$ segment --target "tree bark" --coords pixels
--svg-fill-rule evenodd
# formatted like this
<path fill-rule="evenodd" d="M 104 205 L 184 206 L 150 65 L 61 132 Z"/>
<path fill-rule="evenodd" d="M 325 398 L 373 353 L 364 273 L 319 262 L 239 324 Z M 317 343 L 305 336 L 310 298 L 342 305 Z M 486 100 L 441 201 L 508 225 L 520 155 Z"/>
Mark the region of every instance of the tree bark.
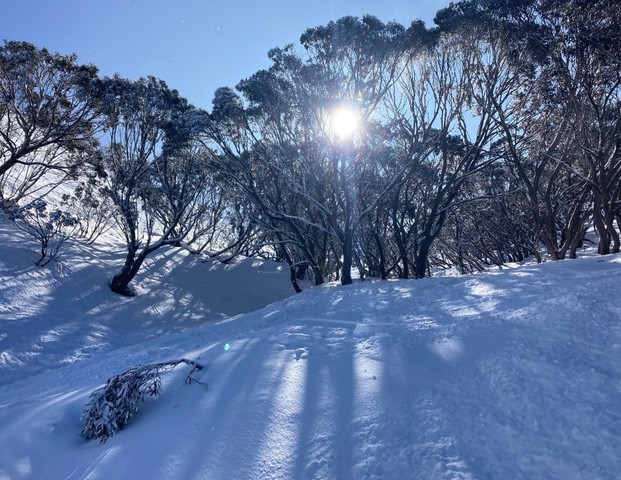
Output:
<path fill-rule="evenodd" d="M 353 283 L 351 275 L 351 271 L 353 260 L 353 232 L 348 229 L 345 233 L 342 246 L 343 252 L 343 259 L 341 281 L 341 285 L 348 285 Z"/>
<path fill-rule="evenodd" d="M 144 249 L 141 253 L 137 255 L 135 250 L 130 250 L 126 258 L 125 264 L 119 273 L 114 276 L 110 284 L 110 287 L 112 291 L 121 295 L 133 297 L 136 293 L 129 285 L 138 272 L 146 257 L 152 250 Z"/>

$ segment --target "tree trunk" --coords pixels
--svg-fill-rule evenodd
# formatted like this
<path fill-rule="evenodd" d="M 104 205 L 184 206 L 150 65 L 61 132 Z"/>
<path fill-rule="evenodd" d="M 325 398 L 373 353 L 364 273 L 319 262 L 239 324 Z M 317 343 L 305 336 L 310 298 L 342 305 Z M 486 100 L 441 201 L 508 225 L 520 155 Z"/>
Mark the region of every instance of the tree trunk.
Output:
<path fill-rule="evenodd" d="M 392 201 L 391 219 L 393 231 L 393 237 L 398 249 L 402 267 L 401 278 L 405 279 L 409 279 L 409 257 L 402 233 L 405 238 L 405 231 L 402 229 L 397 217 L 398 203 L 398 197 L 401 189 L 398 189 Z"/>
<path fill-rule="evenodd" d="M 382 242 L 380 237 L 376 231 L 373 232 L 373 237 L 377 247 L 379 256 L 379 262 L 378 269 L 382 280 L 386 280 L 387 278 L 386 266 L 386 262 L 384 250 Z"/>
<path fill-rule="evenodd" d="M 319 266 L 315 265 L 312 265 L 312 269 L 314 278 L 314 281 L 315 287 L 324 283 L 323 275 L 321 270 Z"/>
<path fill-rule="evenodd" d="M 297 279 L 296 270 L 292 260 L 283 244 L 281 247 L 281 252 L 285 260 L 289 266 L 290 272 L 290 280 L 294 289 L 297 294 L 303 292 L 298 283 Z"/>
<path fill-rule="evenodd" d="M 124 296 L 135 296 L 135 292 L 129 285 L 136 275 L 140 268 L 144 260 L 150 251 L 145 249 L 138 255 L 136 255 L 136 251 L 132 249 L 128 252 L 124 266 L 120 272 L 114 276 L 110 284 L 110 288 L 114 292 Z"/>
<path fill-rule="evenodd" d="M 354 283 L 351 276 L 351 272 L 353 257 L 353 232 L 349 229 L 345 231 L 345 236 L 342 247 L 343 251 L 343 259 L 341 281 L 341 285 L 348 285 Z"/>
<path fill-rule="evenodd" d="M 41 246 L 41 251 L 40 249 L 41 256 L 34 262 L 37 266 L 41 267 L 45 266 L 48 262 L 43 263 L 44 259 L 46 258 L 47 252 L 47 242 L 44 242 Z"/>
<path fill-rule="evenodd" d="M 578 235 L 575 236 L 570 246 L 569 253 L 569 259 L 577 259 L 577 249 L 583 245 L 585 233 L 586 233 L 584 225 L 583 224 L 580 228 Z"/>
<path fill-rule="evenodd" d="M 425 277 L 428 265 L 428 256 L 431 245 L 433 240 L 428 237 L 424 237 L 420 243 L 420 249 L 415 262 L 415 279 L 421 279 Z"/>
<path fill-rule="evenodd" d="M 290 280 L 296 293 L 301 293 L 302 291 L 297 281 L 296 273 L 295 269 L 296 268 L 291 265 L 290 266 Z"/>
<path fill-rule="evenodd" d="M 602 211 L 602 205 L 601 205 L 599 196 L 596 192 L 594 200 L 593 213 L 594 226 L 599 238 L 598 253 L 602 255 L 606 255 L 610 253 L 610 247 L 611 241 L 603 218 Z"/>

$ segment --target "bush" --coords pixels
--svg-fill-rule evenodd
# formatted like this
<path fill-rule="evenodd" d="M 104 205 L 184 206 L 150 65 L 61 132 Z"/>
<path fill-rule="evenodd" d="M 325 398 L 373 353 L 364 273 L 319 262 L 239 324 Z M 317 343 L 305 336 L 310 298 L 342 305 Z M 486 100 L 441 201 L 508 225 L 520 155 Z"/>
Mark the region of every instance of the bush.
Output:
<path fill-rule="evenodd" d="M 75 188 L 73 196 L 66 194 L 62 196 L 62 205 L 65 206 L 81 219 L 76 230 L 76 235 L 81 238 L 88 244 L 93 244 L 100 236 L 111 228 L 111 223 L 113 208 L 107 199 L 100 191 L 89 185 L 86 186 L 80 185 Z"/>
<path fill-rule="evenodd" d="M 178 365 L 184 363 L 193 367 L 192 371 L 187 376 L 185 382 L 190 383 L 194 382 L 204 384 L 191 377 L 192 372 L 203 368 L 200 364 L 186 359 L 172 361 L 136 366 L 107 380 L 106 384 L 92 393 L 89 398 L 81 417 L 84 427 L 81 434 L 88 440 L 99 439 L 103 444 L 110 437 L 130 423 L 133 419 L 138 410 L 138 405 L 148 396 L 157 396 L 161 390 L 161 375 L 170 371 Z"/>
<path fill-rule="evenodd" d="M 47 203 L 43 200 L 36 200 L 24 206 L 14 205 L 9 211 L 10 218 L 18 228 L 34 238 L 39 242 L 41 256 L 35 261 L 36 265 L 42 267 L 46 265 L 57 256 L 63 244 L 72 234 L 79 224 L 78 219 L 69 213 L 58 209 L 49 210 Z"/>

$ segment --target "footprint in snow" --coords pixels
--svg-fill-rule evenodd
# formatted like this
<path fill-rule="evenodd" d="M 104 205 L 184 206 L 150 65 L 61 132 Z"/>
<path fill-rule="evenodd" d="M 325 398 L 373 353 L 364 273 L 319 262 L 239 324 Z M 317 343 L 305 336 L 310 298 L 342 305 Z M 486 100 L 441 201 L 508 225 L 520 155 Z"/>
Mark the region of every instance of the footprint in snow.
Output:
<path fill-rule="evenodd" d="M 296 361 L 307 358 L 309 353 L 307 348 L 298 348 L 295 350 L 296 360 Z"/>

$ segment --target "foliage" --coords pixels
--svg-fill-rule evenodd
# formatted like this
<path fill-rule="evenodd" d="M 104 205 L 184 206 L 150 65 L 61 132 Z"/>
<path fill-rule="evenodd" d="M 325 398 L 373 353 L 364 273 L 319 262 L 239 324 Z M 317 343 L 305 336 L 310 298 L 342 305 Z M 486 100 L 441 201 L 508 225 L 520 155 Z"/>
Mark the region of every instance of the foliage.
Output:
<path fill-rule="evenodd" d="M 102 167 L 106 195 L 114 207 L 112 211 L 117 226 L 124 236 L 127 252 L 125 263 L 109 284 L 113 292 L 130 296 L 134 294 L 129 284 L 137 273 L 146 257 L 158 249 L 168 245 L 179 245 L 202 220 L 207 211 L 207 206 L 202 200 L 212 200 L 207 193 L 209 189 L 205 158 L 206 152 L 192 151 L 190 136 L 201 116 L 174 90 L 169 89 L 165 82 L 152 77 L 132 81 L 116 77 L 101 81 L 101 87 L 106 104 L 104 130 L 107 145 L 102 154 Z"/>
<path fill-rule="evenodd" d="M 97 70 L 94 66 L 77 64 L 75 55 L 66 56 L 52 53 L 25 42 L 9 41 L 0 46 L 0 188 L 0 196 L 17 202 L 45 180 L 51 170 L 57 174 L 46 181 L 53 185 L 58 183 L 63 176 L 75 174 L 77 168 L 90 160 L 94 153 L 97 143 L 93 136 L 96 127 L 94 121 L 98 113 L 97 91 L 94 82 Z"/>
<path fill-rule="evenodd" d="M 79 225 L 79 220 L 70 213 L 59 209 L 49 209 L 46 200 L 36 200 L 24 206 L 15 205 L 10 209 L 9 214 L 15 225 L 38 241 L 40 245 L 40 257 L 34 262 L 38 266 L 43 267 L 58 256 L 62 246 Z"/>
<path fill-rule="evenodd" d="M 161 378 L 162 374 L 170 371 L 178 365 L 182 363 L 192 366 L 193 368 L 186 378 L 186 383 L 196 382 L 201 383 L 191 377 L 192 372 L 203 368 L 199 363 L 185 359 L 137 366 L 107 380 L 105 385 L 91 393 L 81 417 L 84 427 L 81 434 L 88 440 L 97 439 L 104 443 L 118 431 L 124 428 L 132 421 L 138 410 L 138 406 L 149 396 L 157 396 L 161 391 L 162 385 Z"/>
<path fill-rule="evenodd" d="M 94 68 L 77 66 L 74 57 L 61 57 L 24 43 L 8 42 L 0 50 L 0 190 L 9 203 L 40 187 L 45 177 L 52 187 L 70 177 L 80 185 L 69 203 L 84 218 L 80 233 L 91 241 L 107 226 L 108 214 L 124 237 L 127 253 L 124 265 L 111 281 L 112 291 L 132 296 L 131 283 L 146 257 L 161 247 L 187 245 L 194 251 L 227 261 L 236 254 L 257 255 L 288 263 L 295 290 L 299 276 L 309 273 L 317 285 L 328 279 L 351 284 L 353 267 L 363 276 L 422 278 L 436 268 L 456 268 L 463 273 L 533 255 L 537 260 L 575 257 L 590 222 L 599 235 L 599 253 L 621 252 L 621 55 L 615 46 L 621 31 L 621 8 L 617 2 L 565 0 L 461 0 L 437 12 L 434 29 L 417 20 L 409 26 L 382 22 L 373 16 L 347 17 L 304 31 L 299 44 L 269 50 L 270 67 L 240 81 L 235 89 L 224 86 L 215 92 L 210 114 L 195 108 L 162 81 L 150 76 L 133 82 L 119 77 L 97 79 Z M 348 108 L 359 126 L 348 138 L 338 134 L 332 124 L 336 109 Z M 80 169 L 88 155 L 91 170 Z"/>

